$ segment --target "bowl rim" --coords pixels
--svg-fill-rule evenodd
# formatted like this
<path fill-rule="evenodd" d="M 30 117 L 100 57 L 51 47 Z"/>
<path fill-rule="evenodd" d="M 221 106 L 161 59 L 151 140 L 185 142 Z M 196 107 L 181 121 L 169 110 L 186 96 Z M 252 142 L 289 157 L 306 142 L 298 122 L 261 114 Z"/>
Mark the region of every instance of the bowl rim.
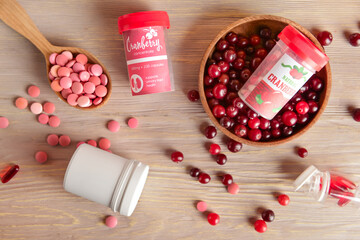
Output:
<path fill-rule="evenodd" d="M 198 86 L 202 104 L 205 111 L 214 125 L 228 137 L 238 142 L 249 145 L 256 146 L 263 146 L 268 147 L 283 144 L 301 136 L 316 123 L 324 111 L 329 100 L 331 89 L 331 71 L 329 62 L 325 65 L 324 69 L 326 77 L 324 93 L 323 94 L 319 101 L 321 104 L 318 111 L 312 120 L 297 132 L 289 137 L 274 140 L 266 142 L 259 142 L 253 141 L 237 136 L 236 135 L 220 125 L 218 121 L 214 116 L 207 102 L 205 94 L 203 80 L 204 82 L 204 73 L 206 64 L 211 52 L 219 40 L 228 32 L 242 24 L 263 20 L 269 20 L 281 22 L 285 24 L 291 25 L 300 31 L 314 43 L 318 48 L 324 52 L 324 49 L 313 34 L 305 28 L 293 21 L 283 17 L 272 15 L 253 15 L 241 19 L 230 24 L 220 31 L 211 42 L 205 52 L 201 61 L 200 66 Z"/>

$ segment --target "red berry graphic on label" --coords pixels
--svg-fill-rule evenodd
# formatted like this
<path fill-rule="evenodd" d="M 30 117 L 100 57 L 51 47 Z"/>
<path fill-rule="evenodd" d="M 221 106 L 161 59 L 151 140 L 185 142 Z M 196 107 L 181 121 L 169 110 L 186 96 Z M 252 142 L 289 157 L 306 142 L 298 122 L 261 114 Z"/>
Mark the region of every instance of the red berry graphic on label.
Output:
<path fill-rule="evenodd" d="M 289 74 L 290 74 L 292 78 L 297 79 L 297 80 L 302 78 L 309 72 L 305 72 L 304 70 L 304 67 L 300 67 L 299 69 L 299 67 L 295 65 L 292 68 L 290 65 L 286 65 L 283 63 L 280 65 L 285 68 L 290 68 Z M 305 79 L 306 81 L 306 78 Z"/>

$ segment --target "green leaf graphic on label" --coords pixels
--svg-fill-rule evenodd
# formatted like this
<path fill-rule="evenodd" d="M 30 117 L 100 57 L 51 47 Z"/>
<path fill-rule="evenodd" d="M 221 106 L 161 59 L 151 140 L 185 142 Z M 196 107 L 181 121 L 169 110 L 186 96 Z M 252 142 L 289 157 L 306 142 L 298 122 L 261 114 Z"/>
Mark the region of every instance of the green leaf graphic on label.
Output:
<path fill-rule="evenodd" d="M 285 68 L 289 68 L 291 69 L 293 68 L 289 65 L 285 65 L 284 63 L 281 63 L 281 66 Z"/>
<path fill-rule="evenodd" d="M 295 65 L 294 64 L 293 69 L 295 69 L 299 72 L 301 72 L 298 67 L 298 66 Z"/>
<path fill-rule="evenodd" d="M 281 107 L 276 108 L 272 109 L 272 112 L 276 113 L 280 111 L 281 109 Z"/>
<path fill-rule="evenodd" d="M 261 94 L 257 94 L 255 98 L 255 99 L 258 104 L 262 104 L 263 102 L 263 100 L 261 98 Z"/>
<path fill-rule="evenodd" d="M 303 76 L 304 75 L 308 74 L 308 72 L 303 72 Z"/>

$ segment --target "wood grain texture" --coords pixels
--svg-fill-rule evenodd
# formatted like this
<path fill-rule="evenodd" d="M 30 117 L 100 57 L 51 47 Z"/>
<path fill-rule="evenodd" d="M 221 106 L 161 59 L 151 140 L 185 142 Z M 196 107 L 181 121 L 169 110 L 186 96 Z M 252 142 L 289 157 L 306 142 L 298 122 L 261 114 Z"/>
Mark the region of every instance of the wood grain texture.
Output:
<path fill-rule="evenodd" d="M 333 1 L 329 0 L 310 1 L 306 0 L 272 1 L 268 0 L 250 1 L 225 0 L 220 2 L 215 0 L 181 1 L 149 0 L 130 1 L 96 0 L 41 1 L 19 0 L 43 35 L 54 45 L 80 47 L 96 55 L 107 68 L 113 80 L 113 92 L 108 104 L 94 111 L 82 111 L 70 107 L 57 98 L 48 85 L 43 56 L 30 42 L 4 24 L 0 22 L 0 115 L 10 119 L 10 127 L 0 130 L 0 163 L 19 163 L 21 170 L 12 182 L 0 186 L 0 239 L 81 239 L 300 239 L 314 239 L 339 240 L 360 239 L 359 212 L 356 206 L 338 208 L 333 203 L 319 204 L 302 194 L 293 192 L 292 181 L 308 164 L 314 164 L 321 169 L 335 169 L 360 179 L 360 125 L 353 121 L 349 113 L 349 106 L 360 106 L 359 85 L 360 70 L 358 66 L 360 49 L 352 47 L 347 43 L 344 31 L 359 32 L 359 18 L 360 2 L 356 0 Z M 213 38 L 227 25 L 239 19 L 254 14 L 271 14 L 286 17 L 313 31 L 326 29 L 334 34 L 334 42 L 325 49 L 329 57 L 333 76 L 332 91 L 327 108 L 318 121 L 308 132 L 292 142 L 270 148 L 244 147 L 242 152 L 234 155 L 225 150 L 229 162 L 224 166 L 218 166 L 207 152 L 205 146 L 207 142 L 200 130 L 210 122 L 200 103 L 190 103 L 186 97 L 187 90 L 196 88 L 200 63 L 205 50 Z M 130 218 L 118 216 L 119 224 L 116 229 L 109 229 L 103 225 L 104 216 L 111 214 L 111 210 L 65 192 L 62 187 L 63 174 L 77 141 L 105 137 L 111 139 L 113 152 L 124 157 L 139 160 L 151 166 L 150 174 L 137 208 Z M 122 40 L 117 31 L 117 17 L 123 14 L 142 10 L 167 10 L 170 16 L 171 28 L 168 33 L 176 86 L 176 92 L 136 97 L 131 96 L 128 80 Z M 53 101 L 56 106 L 56 113 L 62 120 L 60 127 L 55 129 L 37 123 L 35 116 L 27 110 L 19 110 L 14 107 L 14 99 L 21 95 L 32 101 Z M 276 218 L 264 235 L 256 233 L 250 223 L 250 219 L 261 216 L 256 212 L 260 206 L 274 210 Z M 195 209 L 194 205 L 197 200 L 207 201 L 210 210 L 221 214 L 221 223 L 215 227 L 209 225 L 204 216 Z M 240 185 L 240 194 L 233 196 L 228 194 L 216 176 L 224 172 L 229 172 Z M 45 139 L 49 133 L 68 134 L 74 142 L 67 148 L 47 146 Z M 213 178 L 209 184 L 201 185 L 188 175 L 189 166 L 195 166 L 209 173 Z M 282 207 L 275 201 L 272 193 L 278 191 L 290 194 L 291 202 L 288 207 Z M 185 160 L 180 164 L 174 164 L 169 159 L 169 152 L 172 148 L 184 152 Z M 34 100 L 25 93 L 29 84 L 37 84 L 41 90 L 41 96 Z M 36 163 L 33 156 L 37 150 L 48 151 L 49 161 L 42 165 Z M 121 121 L 122 127 L 118 133 L 110 133 L 105 126 L 109 119 Z M 309 151 L 309 158 L 301 159 L 294 154 L 294 146 L 305 146 Z M 125 122 L 129 116 L 136 116 L 140 122 L 139 129 L 129 129 Z M 223 133 L 213 139 L 225 149 Z"/>

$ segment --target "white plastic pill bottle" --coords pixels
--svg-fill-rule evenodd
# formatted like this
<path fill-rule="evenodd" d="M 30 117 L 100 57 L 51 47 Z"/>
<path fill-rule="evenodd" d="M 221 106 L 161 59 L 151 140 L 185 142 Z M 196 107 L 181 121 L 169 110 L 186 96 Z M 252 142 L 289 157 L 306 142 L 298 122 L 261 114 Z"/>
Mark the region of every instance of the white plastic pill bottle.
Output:
<path fill-rule="evenodd" d="M 115 212 L 119 212 L 121 215 L 130 216 L 134 211 L 141 194 L 147 178 L 149 170 L 149 166 L 134 160 L 129 160 L 87 144 L 81 144 L 74 153 L 68 165 L 64 178 L 63 186 L 66 191 L 109 207 Z"/>

